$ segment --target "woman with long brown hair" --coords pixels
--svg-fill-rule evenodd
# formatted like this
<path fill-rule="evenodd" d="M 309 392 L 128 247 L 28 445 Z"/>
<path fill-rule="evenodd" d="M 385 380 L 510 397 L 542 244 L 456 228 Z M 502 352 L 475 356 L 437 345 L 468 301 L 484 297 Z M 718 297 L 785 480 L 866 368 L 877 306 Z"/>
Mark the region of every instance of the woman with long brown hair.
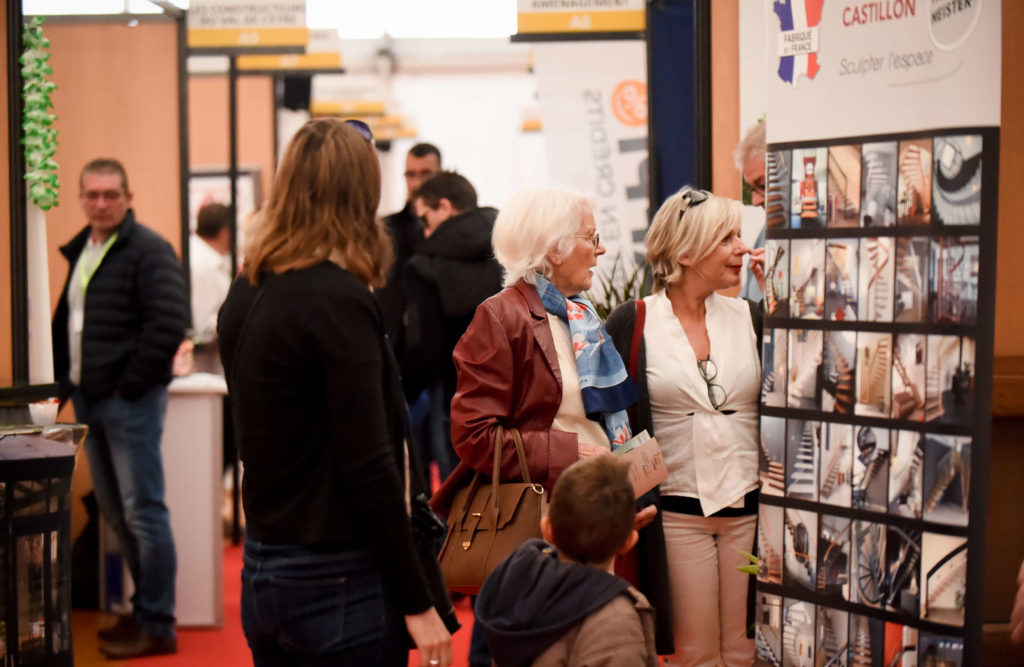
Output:
<path fill-rule="evenodd" d="M 236 439 L 244 466 L 243 497 L 247 528 L 242 577 L 242 624 L 256 666 L 343 664 L 405 665 L 407 657 L 405 629 L 419 648 L 422 666 L 451 663 L 451 638 L 433 606 L 426 578 L 417 556 L 406 505 L 403 433 L 404 411 L 399 380 L 385 340 L 382 318 L 369 288 L 383 283 L 391 259 L 390 240 L 375 216 L 380 196 L 380 167 L 368 128 L 332 119 L 317 119 L 304 124 L 288 145 L 242 276 L 235 281 L 220 314 L 218 333 L 231 398 Z"/>

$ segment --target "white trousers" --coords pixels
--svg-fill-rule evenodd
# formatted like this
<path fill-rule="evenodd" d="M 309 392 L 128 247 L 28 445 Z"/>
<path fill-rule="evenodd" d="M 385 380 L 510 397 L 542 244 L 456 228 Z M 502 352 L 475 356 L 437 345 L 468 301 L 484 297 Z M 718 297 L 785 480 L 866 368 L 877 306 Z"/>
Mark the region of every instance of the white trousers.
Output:
<path fill-rule="evenodd" d="M 670 585 L 674 611 L 673 630 L 676 653 L 663 661 L 666 666 L 707 667 L 748 667 L 753 663 L 755 652 L 754 639 L 747 639 L 747 594 L 749 575 L 738 571 L 736 567 L 750 563 L 740 552 L 751 552 L 754 544 L 756 515 L 736 517 L 704 517 L 664 511 L 662 515 L 666 542 Z"/>

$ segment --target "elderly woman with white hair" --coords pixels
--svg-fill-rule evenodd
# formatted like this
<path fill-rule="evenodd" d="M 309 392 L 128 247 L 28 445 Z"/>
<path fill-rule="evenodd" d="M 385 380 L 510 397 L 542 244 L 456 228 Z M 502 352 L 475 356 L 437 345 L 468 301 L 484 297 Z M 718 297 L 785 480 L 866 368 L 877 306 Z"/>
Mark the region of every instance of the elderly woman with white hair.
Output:
<path fill-rule="evenodd" d="M 604 254 L 590 202 L 581 194 L 550 188 L 530 188 L 517 192 L 502 209 L 495 222 L 492 240 L 495 256 L 504 269 L 504 290 L 479 305 L 473 320 L 453 352 L 458 381 L 450 412 L 453 444 L 461 462 L 434 498 L 435 508 L 446 514 L 455 491 L 467 484 L 474 471 L 491 472 L 495 432 L 499 424 L 505 429 L 501 476 L 506 480 L 519 480 L 521 475 L 510 429 L 517 428 L 521 434 L 531 479 L 549 490 L 562 472 L 581 457 L 599 454 L 630 437 L 626 408 L 634 402 L 637 395 L 621 360 L 592 305 L 580 293 L 590 288 L 598 256 Z"/>
<path fill-rule="evenodd" d="M 659 620 L 671 622 L 675 652 L 665 665 L 750 665 L 754 658 L 754 643 L 747 635 L 749 576 L 736 570 L 747 562 L 741 552 L 753 550 L 758 496 L 758 456 L 761 310 L 758 304 L 717 293 L 739 286 L 744 256 L 749 254 L 756 279 L 763 283 L 763 250 L 753 250 L 740 239 L 741 204 L 702 190 L 681 189 L 659 208 L 645 241 L 655 292 L 641 301 L 620 305 L 608 318 L 608 328 L 618 349 L 630 353 L 630 369 L 639 392 L 634 428 L 644 428 L 658 439 L 669 473 L 659 488 L 659 514 L 648 530 L 663 529 L 667 559 L 667 585 L 671 593 L 670 609 L 658 608 Z M 663 576 L 665 563 L 640 562 L 642 570 Z"/>

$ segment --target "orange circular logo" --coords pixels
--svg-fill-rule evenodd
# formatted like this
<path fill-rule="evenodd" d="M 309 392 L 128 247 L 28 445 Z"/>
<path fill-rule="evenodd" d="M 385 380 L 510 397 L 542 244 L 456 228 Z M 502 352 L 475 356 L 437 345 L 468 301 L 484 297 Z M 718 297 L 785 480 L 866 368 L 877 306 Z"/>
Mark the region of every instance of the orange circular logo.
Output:
<path fill-rule="evenodd" d="M 612 109 L 617 119 L 625 125 L 631 127 L 646 126 L 648 119 L 647 88 L 646 84 L 635 80 L 626 80 L 619 83 L 614 90 L 612 96 Z"/>

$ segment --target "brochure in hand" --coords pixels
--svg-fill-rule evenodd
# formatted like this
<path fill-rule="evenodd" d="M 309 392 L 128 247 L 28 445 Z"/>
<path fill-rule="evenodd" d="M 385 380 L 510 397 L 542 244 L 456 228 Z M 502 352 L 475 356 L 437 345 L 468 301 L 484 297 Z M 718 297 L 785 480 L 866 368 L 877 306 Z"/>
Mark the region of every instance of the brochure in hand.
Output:
<path fill-rule="evenodd" d="M 651 437 L 645 429 L 618 448 L 613 453 L 629 461 L 631 466 L 631 480 L 633 484 L 635 495 L 638 497 L 655 487 L 667 478 L 668 471 L 662 454 L 655 438 Z"/>

